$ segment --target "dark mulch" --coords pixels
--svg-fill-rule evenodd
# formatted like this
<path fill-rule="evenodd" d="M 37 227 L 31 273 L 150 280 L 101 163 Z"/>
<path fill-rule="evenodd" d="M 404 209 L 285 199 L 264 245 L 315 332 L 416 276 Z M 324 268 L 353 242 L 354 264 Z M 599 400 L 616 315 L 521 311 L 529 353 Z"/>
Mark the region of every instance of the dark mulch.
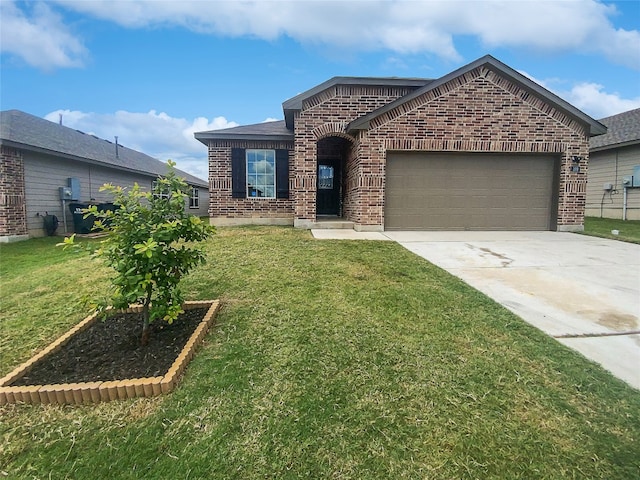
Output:
<path fill-rule="evenodd" d="M 29 373 L 10 384 L 18 386 L 118 380 L 162 376 L 166 373 L 206 313 L 207 308 L 195 308 L 182 314 L 171 324 L 161 321 L 156 321 L 151 324 L 152 332 L 149 342 L 145 347 L 139 346 L 142 327 L 141 315 L 134 313 L 119 314 L 102 321 L 97 321 L 85 330 L 75 335 L 57 352 L 38 361 Z"/>

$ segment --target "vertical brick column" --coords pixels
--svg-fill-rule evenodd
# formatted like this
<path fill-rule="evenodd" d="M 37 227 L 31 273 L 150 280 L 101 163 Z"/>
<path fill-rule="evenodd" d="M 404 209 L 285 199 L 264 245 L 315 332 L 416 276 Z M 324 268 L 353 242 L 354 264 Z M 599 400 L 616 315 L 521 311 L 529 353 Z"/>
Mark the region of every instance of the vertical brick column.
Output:
<path fill-rule="evenodd" d="M 23 157 L 19 150 L 2 145 L 0 148 L 0 237 L 6 236 L 25 235 L 28 233 L 26 223 L 26 206 L 25 191 L 24 168 Z"/>
<path fill-rule="evenodd" d="M 295 174 L 294 187 L 295 197 L 294 199 L 295 217 L 296 222 L 312 222 L 316 220 L 316 175 L 317 163 L 316 159 L 317 149 L 316 139 L 312 132 L 313 128 L 313 123 L 298 115 L 296 119 L 295 128 L 294 165 L 294 176 Z"/>
<path fill-rule="evenodd" d="M 558 219 L 557 217 L 558 230 L 565 230 L 569 231 L 578 230 L 582 230 L 584 223 L 584 217 L 586 202 L 587 170 L 588 168 L 588 151 L 584 145 L 580 148 L 580 144 L 572 144 L 570 149 L 566 152 L 562 159 L 558 203 Z M 572 161 L 574 157 L 579 157 L 581 161 L 577 162 Z M 579 171 L 573 171 L 576 166 Z"/>

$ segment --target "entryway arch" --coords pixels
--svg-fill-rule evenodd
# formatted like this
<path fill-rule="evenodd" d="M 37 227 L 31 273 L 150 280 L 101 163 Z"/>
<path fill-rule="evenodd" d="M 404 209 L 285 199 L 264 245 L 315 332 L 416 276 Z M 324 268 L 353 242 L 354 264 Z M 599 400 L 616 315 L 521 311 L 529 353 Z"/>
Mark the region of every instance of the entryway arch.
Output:
<path fill-rule="evenodd" d="M 353 147 L 352 138 L 345 134 L 335 133 L 318 139 L 316 146 L 317 175 L 316 210 L 316 216 L 328 216 L 345 218 L 349 211 L 348 205 L 349 193 L 349 176 L 352 166 L 350 161 L 352 157 Z"/>

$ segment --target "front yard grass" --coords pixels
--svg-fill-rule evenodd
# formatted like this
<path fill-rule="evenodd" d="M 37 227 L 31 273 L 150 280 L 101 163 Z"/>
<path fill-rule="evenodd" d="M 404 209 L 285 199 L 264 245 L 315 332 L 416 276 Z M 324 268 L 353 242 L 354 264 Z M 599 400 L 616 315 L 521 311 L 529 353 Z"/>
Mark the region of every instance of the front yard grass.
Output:
<path fill-rule="evenodd" d="M 623 479 L 640 477 L 640 393 L 534 328 L 454 277 L 391 242 L 317 241 L 307 232 L 287 227 L 223 228 L 206 246 L 209 260 L 184 281 L 188 299 L 222 298 L 223 309 L 176 391 L 168 396 L 86 406 L 47 406 L 9 405 L 0 407 L 0 474 L 9 478 L 175 479 L 194 478 L 338 478 L 343 479 L 450 478 L 590 478 Z M 54 249 L 54 238 L 0 246 L 1 308 L 0 376 L 6 373 L 87 314 L 81 300 L 104 291 L 108 272 L 87 257 Z"/>
<path fill-rule="evenodd" d="M 590 217 L 586 217 L 584 225 L 584 234 L 634 243 L 640 243 L 640 221 L 634 220 L 624 220 L 606 218 Z M 618 230 L 618 235 L 613 235 L 612 230 Z"/>

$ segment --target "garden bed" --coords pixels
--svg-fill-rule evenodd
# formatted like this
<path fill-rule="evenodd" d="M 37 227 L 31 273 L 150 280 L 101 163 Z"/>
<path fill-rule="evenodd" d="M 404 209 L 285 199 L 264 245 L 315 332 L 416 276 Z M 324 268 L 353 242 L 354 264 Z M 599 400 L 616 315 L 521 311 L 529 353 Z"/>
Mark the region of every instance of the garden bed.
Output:
<path fill-rule="evenodd" d="M 140 322 L 131 317 L 139 316 L 141 307 L 136 306 L 114 315 L 104 322 L 99 322 L 96 314 L 88 317 L 29 360 L 0 380 L 0 404 L 21 402 L 28 403 L 39 403 L 78 404 L 158 395 L 172 391 L 188 362 L 213 321 L 219 305 L 219 301 L 199 301 L 184 303 L 185 313 L 171 325 L 156 322 L 149 344 L 141 348 L 137 343 L 140 337 Z"/>

